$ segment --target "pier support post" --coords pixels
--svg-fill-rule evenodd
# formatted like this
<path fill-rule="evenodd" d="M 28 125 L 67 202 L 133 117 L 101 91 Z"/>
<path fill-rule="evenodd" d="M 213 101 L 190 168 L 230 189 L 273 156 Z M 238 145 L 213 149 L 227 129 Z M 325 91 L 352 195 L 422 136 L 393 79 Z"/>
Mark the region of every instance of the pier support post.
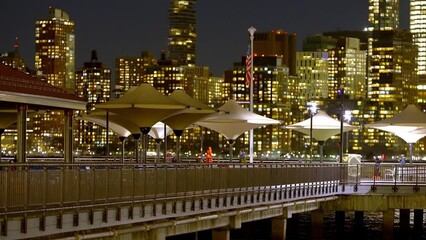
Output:
<path fill-rule="evenodd" d="M 405 235 L 405 234 L 409 234 L 410 228 L 410 209 L 400 209 L 400 222 L 399 222 L 401 233 Z"/>
<path fill-rule="evenodd" d="M 383 212 L 383 235 L 382 239 L 387 240 L 393 239 L 394 221 L 394 210 L 392 209 Z"/>
<path fill-rule="evenodd" d="M 424 212 L 423 214 L 423 209 L 415 209 L 414 212 L 414 231 L 415 235 L 421 237 L 417 239 L 419 239 L 421 238 L 423 231 L 423 218 Z"/>
<path fill-rule="evenodd" d="M 355 225 L 357 229 L 361 229 L 364 223 L 364 211 L 355 211 Z"/>
<path fill-rule="evenodd" d="M 275 217 L 277 218 L 272 218 L 272 222 L 271 227 L 272 227 L 271 231 L 272 235 L 272 240 L 285 240 L 286 238 L 287 220 L 286 218 L 282 217 Z"/>
<path fill-rule="evenodd" d="M 230 230 L 227 228 L 217 228 L 212 230 L 212 240 L 230 240 Z"/>
<path fill-rule="evenodd" d="M 335 220 L 336 228 L 337 232 L 341 234 L 342 233 L 344 232 L 345 215 L 345 212 L 343 211 L 336 211 L 335 214 Z"/>
<path fill-rule="evenodd" d="M 312 233 L 311 239 L 319 240 L 324 239 L 324 232 L 323 228 L 324 216 L 324 211 L 322 210 L 315 210 L 311 212 L 311 216 L 312 228 L 311 235 Z"/>

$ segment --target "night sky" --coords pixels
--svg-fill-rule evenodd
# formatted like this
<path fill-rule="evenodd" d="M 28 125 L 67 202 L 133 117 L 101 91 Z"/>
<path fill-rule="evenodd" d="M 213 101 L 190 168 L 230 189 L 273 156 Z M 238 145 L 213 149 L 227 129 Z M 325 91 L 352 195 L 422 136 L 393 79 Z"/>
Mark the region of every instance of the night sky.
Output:
<path fill-rule="evenodd" d="M 99 61 L 105 63 L 107 67 L 114 69 L 114 58 L 121 56 L 140 57 L 140 52 L 145 50 L 150 51 L 158 58 L 162 49 L 167 49 L 169 0 L 60 0 L 0 0 L 0 52 L 12 51 L 15 36 L 19 36 L 20 51 L 30 68 L 34 68 L 34 30 L 36 20 L 48 19 L 48 6 L 64 9 L 75 23 L 76 41 L 76 69 L 82 68 L 83 62 L 90 61 L 90 52 L 97 49 Z M 261 32 L 278 29 L 297 34 L 299 50 L 304 38 L 308 35 L 321 33 L 325 31 L 346 30 L 360 30 L 367 26 L 368 10 L 368 0 L 237 0 L 198 0 L 196 5 L 197 15 L 197 64 L 210 67 L 216 76 L 222 76 L 223 70 L 232 68 L 233 62 L 239 61 L 246 51 L 249 40 L 247 30 L 251 25 Z M 408 9 L 409 1 L 401 0 L 401 28 L 408 28 Z"/>

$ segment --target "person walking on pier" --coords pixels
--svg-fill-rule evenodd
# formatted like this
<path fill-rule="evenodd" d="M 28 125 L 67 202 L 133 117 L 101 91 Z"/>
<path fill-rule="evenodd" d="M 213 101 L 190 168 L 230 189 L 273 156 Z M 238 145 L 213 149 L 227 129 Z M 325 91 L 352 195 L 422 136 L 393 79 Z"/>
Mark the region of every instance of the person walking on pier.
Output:
<path fill-rule="evenodd" d="M 402 154 L 401 157 L 400 161 L 400 165 L 403 166 L 406 164 L 406 159 L 404 154 Z"/>
<path fill-rule="evenodd" d="M 377 180 L 381 178 L 380 170 L 380 166 L 381 160 L 379 157 L 375 156 L 374 158 L 375 162 L 374 169 L 374 178 Z"/>
<path fill-rule="evenodd" d="M 240 163 L 246 163 L 246 153 L 245 149 L 241 149 L 240 152 L 239 157 Z"/>
<path fill-rule="evenodd" d="M 206 154 L 206 158 L 205 159 L 206 163 L 212 163 L 213 161 L 212 151 L 211 147 L 208 147 Z"/>

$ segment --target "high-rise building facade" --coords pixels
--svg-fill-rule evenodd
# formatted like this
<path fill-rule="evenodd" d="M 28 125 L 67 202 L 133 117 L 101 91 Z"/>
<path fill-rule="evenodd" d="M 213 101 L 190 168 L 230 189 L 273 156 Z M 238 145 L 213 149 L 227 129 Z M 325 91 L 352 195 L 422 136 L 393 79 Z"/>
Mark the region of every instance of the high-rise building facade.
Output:
<path fill-rule="evenodd" d="M 414 42 L 418 48 L 418 55 L 417 59 L 418 67 L 418 75 L 424 75 L 424 79 L 426 76 L 426 0 L 410 0 L 410 30 L 413 35 Z"/>
<path fill-rule="evenodd" d="M 179 65 L 195 66 L 196 62 L 196 40 L 197 36 L 196 25 L 196 13 L 195 6 L 196 0 L 170 0 L 169 17 L 169 32 L 168 47 L 169 55 L 168 59 L 177 60 Z"/>
<path fill-rule="evenodd" d="M 378 30 L 382 31 L 383 30 L 394 30 L 399 29 L 399 0 L 369 0 L 369 11 L 368 20 L 369 24 L 368 31 Z"/>
<path fill-rule="evenodd" d="M 298 72 L 300 80 L 300 97 L 306 101 L 301 103 L 305 106 L 307 102 L 317 99 L 326 99 L 328 95 L 328 84 L 329 74 L 328 51 L 309 52 L 306 51 L 302 52 L 297 52 L 297 64 Z"/>
<path fill-rule="evenodd" d="M 366 88 L 366 60 L 367 56 L 366 51 L 360 50 L 360 40 L 356 38 L 341 37 L 338 40 L 335 48 L 328 50 L 329 58 L 328 60 L 329 64 L 329 68 L 328 95 L 330 99 L 336 99 L 340 88 L 345 87 L 345 94 L 351 99 L 361 99 L 365 98 Z"/>
<path fill-rule="evenodd" d="M 350 111 L 352 115 L 351 124 L 359 125 L 362 114 L 358 109 L 362 108 L 362 102 L 366 96 L 366 59 L 367 55 L 365 50 L 360 50 L 361 46 L 360 38 L 355 38 L 364 36 L 355 32 L 334 32 L 327 35 L 315 35 L 307 37 L 304 41 L 303 50 L 306 52 L 301 52 L 302 56 L 298 61 L 301 80 L 301 88 L 306 88 L 308 82 L 317 83 L 310 88 L 315 90 L 327 83 L 327 96 L 315 95 L 318 97 L 305 100 L 303 105 L 306 110 L 306 101 L 315 101 L 318 105 L 320 109 L 324 110 L 330 115 L 338 119 L 342 116 L 342 108 L 346 111 Z M 358 129 L 346 134 L 350 149 L 359 149 L 359 131 Z M 338 154 L 338 151 L 332 141 L 328 141 L 325 147 L 328 153 Z M 327 62 L 327 68 L 321 67 L 321 62 Z M 320 77 L 321 72 L 327 72 L 327 76 Z M 317 53 L 309 57 L 309 53 Z M 343 87 L 344 95 L 340 94 Z M 348 37 L 346 34 L 350 35 L 355 37 Z M 311 57 L 312 61 L 308 61 Z M 339 136 L 332 138 L 339 138 Z"/>
<path fill-rule="evenodd" d="M 291 106 L 295 92 L 294 86 L 289 79 L 289 71 L 288 67 L 284 65 L 282 57 L 262 56 L 254 57 L 253 88 L 253 109 L 255 113 L 278 120 L 282 120 L 283 124 L 288 123 L 291 118 L 292 112 Z M 254 152 L 259 157 L 274 153 L 279 154 L 283 152 L 289 152 L 292 140 L 288 131 L 282 128 L 281 125 L 270 125 L 254 130 Z M 240 64 L 235 64 L 233 69 L 225 71 L 225 84 L 229 84 L 229 98 L 234 99 L 247 109 L 249 109 L 250 95 L 245 82 L 245 57 Z M 244 148 L 248 149 L 249 143 L 248 132 L 238 138 L 234 145 L 237 150 Z M 224 138 L 222 144 L 226 144 Z"/>
<path fill-rule="evenodd" d="M 109 100 L 111 96 L 111 70 L 105 67 L 103 63 L 98 61 L 97 52 L 92 50 L 90 62 L 85 62 L 83 68 L 77 70 L 75 74 L 76 78 L 76 92 L 78 96 L 85 100 L 88 104 L 88 110 L 93 110 L 93 106 L 97 103 L 105 102 Z"/>
<path fill-rule="evenodd" d="M 21 71 L 26 71 L 26 65 L 24 60 L 21 55 L 19 51 L 18 37 L 16 37 L 14 47 L 14 51 L 2 53 L 0 53 L 0 63 L 10 66 Z"/>
<path fill-rule="evenodd" d="M 76 76 L 76 94 L 87 102 L 87 109 L 90 113 L 94 108 L 95 104 L 106 102 L 111 98 L 111 70 L 105 67 L 103 63 L 98 61 L 98 59 L 96 51 L 92 51 L 90 62 L 85 62 L 83 68 L 77 70 L 75 74 Z M 88 121 L 82 120 L 78 120 L 78 122 L 74 136 L 78 141 L 78 149 L 76 149 L 76 154 L 89 155 L 95 154 L 100 155 L 105 155 L 104 151 L 106 142 L 106 129 L 103 127 Z"/>
<path fill-rule="evenodd" d="M 53 8 L 49 8 L 49 19 L 36 21 L 35 32 L 35 69 L 38 75 L 44 78 L 52 85 L 69 91 L 75 93 L 75 55 L 74 51 L 75 46 L 74 23 L 66 12 L 60 9 Z M 63 141 L 64 121 L 65 119 L 63 111 L 53 111 L 37 114 L 33 117 L 33 126 L 34 138 L 30 142 L 35 146 L 29 146 L 37 150 L 37 152 L 42 152 L 48 155 L 57 156 L 61 156 L 64 142 Z"/>
<path fill-rule="evenodd" d="M 397 109 L 402 110 L 408 104 L 412 104 L 416 102 L 417 92 L 417 79 L 416 66 L 417 48 L 413 43 L 411 33 L 405 30 L 396 30 L 392 31 L 373 31 L 372 56 L 370 64 L 370 75 L 368 85 L 368 96 L 369 100 L 378 104 L 388 111 Z M 398 112 L 391 112 L 392 115 Z"/>
<path fill-rule="evenodd" d="M 253 47 L 255 55 L 260 56 L 271 56 L 282 57 L 283 64 L 289 68 L 290 75 L 296 75 L 296 34 L 289 34 L 282 30 L 274 30 L 267 32 L 256 32 L 254 36 Z"/>
<path fill-rule="evenodd" d="M 68 14 L 63 10 L 55 8 L 49 8 L 49 19 L 36 21 L 35 38 L 35 69 L 37 73 L 44 76 L 50 84 L 74 92 L 75 86 L 75 77 L 74 73 L 75 69 L 75 44 L 74 23 L 70 18 Z"/>
<path fill-rule="evenodd" d="M 129 90 L 133 86 L 137 86 L 141 84 L 143 80 L 142 79 L 144 74 L 147 67 L 156 65 L 157 61 L 150 52 L 144 51 L 140 57 L 119 57 L 115 59 L 115 78 L 116 84 L 115 89 L 120 91 L 122 95 Z"/>
<path fill-rule="evenodd" d="M 413 35 L 413 39 L 418 48 L 417 64 L 418 82 L 418 97 L 417 102 L 423 111 L 426 110 L 426 0 L 410 0 L 410 30 Z"/>

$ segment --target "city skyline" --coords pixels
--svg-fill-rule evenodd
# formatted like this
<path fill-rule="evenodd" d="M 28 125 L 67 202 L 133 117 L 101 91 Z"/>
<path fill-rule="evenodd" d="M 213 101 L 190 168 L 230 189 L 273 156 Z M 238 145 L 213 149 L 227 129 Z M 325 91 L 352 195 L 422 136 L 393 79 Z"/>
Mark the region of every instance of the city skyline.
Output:
<path fill-rule="evenodd" d="M 88 61 L 92 50 L 97 50 L 100 62 L 106 63 L 106 67 L 113 69 L 115 58 L 125 56 L 139 56 L 143 50 L 151 51 L 157 59 L 161 51 L 167 49 L 168 27 L 168 15 L 169 1 L 156 1 L 152 2 L 144 1 L 126 0 L 119 3 L 114 1 L 104 1 L 102 6 L 92 2 L 75 1 L 71 2 L 47 1 L 28 2 L 7 0 L 0 2 L 0 9 L 8 9 L 0 15 L 0 52 L 12 51 L 16 35 L 19 37 L 20 52 L 30 68 L 34 68 L 34 33 L 35 21 L 48 17 L 48 7 L 61 8 L 69 14 L 71 19 L 75 21 L 76 33 L 76 68 L 81 67 L 84 62 Z M 215 2 L 200 1 L 196 2 L 197 20 L 197 65 L 209 66 L 216 76 L 221 76 L 224 70 L 232 68 L 233 62 L 239 61 L 246 51 L 248 40 L 247 28 L 253 25 L 260 32 L 281 29 L 290 33 L 296 33 L 298 41 L 297 48 L 301 50 L 301 43 L 306 36 L 334 30 L 360 30 L 367 26 L 368 1 L 330 0 L 325 3 L 312 0 L 307 0 L 288 3 L 269 1 L 260 3 L 254 0 L 246 1 L 229 1 L 220 0 Z M 408 28 L 408 8 L 409 2 L 405 2 L 401 4 L 401 28 Z M 321 22 L 316 18 L 322 18 Z"/>

